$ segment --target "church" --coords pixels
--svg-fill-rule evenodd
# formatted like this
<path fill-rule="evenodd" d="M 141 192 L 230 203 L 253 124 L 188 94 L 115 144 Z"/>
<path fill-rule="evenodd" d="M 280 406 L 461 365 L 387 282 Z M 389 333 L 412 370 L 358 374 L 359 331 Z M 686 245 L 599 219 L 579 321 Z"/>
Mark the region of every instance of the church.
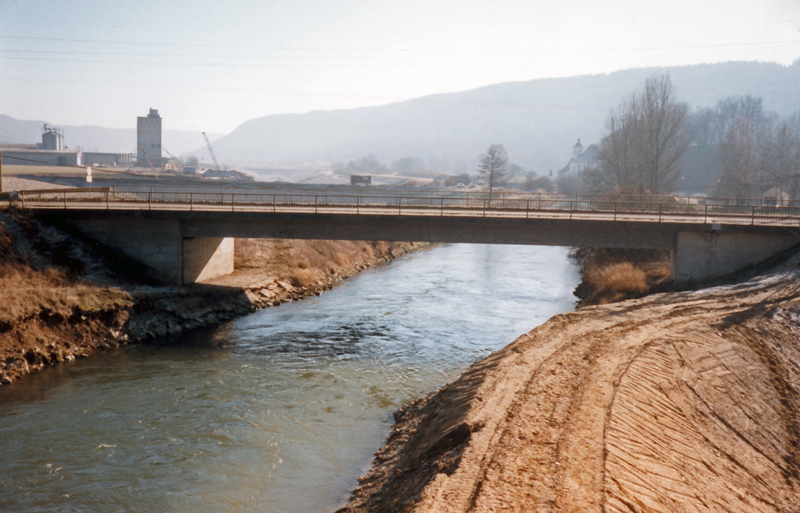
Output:
<path fill-rule="evenodd" d="M 584 150 L 579 138 L 573 148 L 572 157 L 564 168 L 558 171 L 558 176 L 571 175 L 577 176 L 588 169 L 596 167 L 599 163 L 599 148 L 594 143 Z"/>

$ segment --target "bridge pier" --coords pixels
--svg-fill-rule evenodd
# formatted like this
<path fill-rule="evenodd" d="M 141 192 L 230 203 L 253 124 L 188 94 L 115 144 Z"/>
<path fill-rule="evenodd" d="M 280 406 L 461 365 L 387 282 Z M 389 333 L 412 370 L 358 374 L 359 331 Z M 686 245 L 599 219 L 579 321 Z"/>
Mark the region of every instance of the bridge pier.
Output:
<path fill-rule="evenodd" d="M 69 221 L 75 228 L 103 244 L 153 269 L 167 282 L 176 285 L 187 285 L 232 273 L 234 260 L 234 239 L 229 237 L 188 237 L 184 235 L 184 223 L 178 219 L 150 219 L 137 216 L 125 219 L 123 223 L 119 219 L 98 217 L 83 217 Z"/>

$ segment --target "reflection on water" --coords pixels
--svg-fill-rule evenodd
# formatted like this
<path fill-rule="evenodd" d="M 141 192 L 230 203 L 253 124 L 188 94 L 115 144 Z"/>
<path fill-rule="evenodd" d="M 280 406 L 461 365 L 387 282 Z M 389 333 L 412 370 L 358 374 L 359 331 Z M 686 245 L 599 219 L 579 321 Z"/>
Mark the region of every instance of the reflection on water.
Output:
<path fill-rule="evenodd" d="M 577 277 L 562 248 L 503 246 L 454 245 L 416 254 L 362 274 L 322 296 L 258 312 L 210 331 L 188 335 L 181 345 L 133 347 L 104 353 L 29 377 L 21 383 L 0 389 L 0 511 L 273 511 L 290 512 L 329 511 L 342 502 L 371 462 L 372 453 L 384 442 L 394 409 L 450 380 L 469 365 L 554 315 L 572 308 Z"/>

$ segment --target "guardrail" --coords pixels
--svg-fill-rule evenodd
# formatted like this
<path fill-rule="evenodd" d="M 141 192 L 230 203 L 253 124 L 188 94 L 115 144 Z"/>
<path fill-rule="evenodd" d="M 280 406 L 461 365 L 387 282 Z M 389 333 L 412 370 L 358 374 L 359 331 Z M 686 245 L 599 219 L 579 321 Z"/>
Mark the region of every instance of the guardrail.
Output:
<path fill-rule="evenodd" d="M 605 196 L 599 195 L 521 194 L 509 193 L 490 199 L 485 196 L 442 193 L 438 195 L 421 194 L 370 194 L 366 191 L 353 191 L 284 189 L 197 189 L 165 188 L 158 190 L 143 188 L 28 190 L 18 192 L 22 208 L 53 209 L 163 210 L 188 211 L 344 213 L 356 214 L 542 218 L 718 224 L 800 226 L 800 206 L 766 206 L 761 204 L 734 204 L 707 197 L 702 204 L 686 198 Z"/>

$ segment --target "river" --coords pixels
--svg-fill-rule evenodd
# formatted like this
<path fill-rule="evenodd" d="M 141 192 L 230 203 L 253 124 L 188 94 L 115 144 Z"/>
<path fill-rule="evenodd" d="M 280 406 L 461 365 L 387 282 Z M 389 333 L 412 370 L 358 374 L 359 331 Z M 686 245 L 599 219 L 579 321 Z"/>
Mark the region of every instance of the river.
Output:
<path fill-rule="evenodd" d="M 260 311 L 211 330 L 187 334 L 178 344 L 129 346 L 49 369 L 0 390 L 0 511 L 151 511 L 206 512 L 235 511 L 300 512 L 329 511 L 341 505 L 371 463 L 372 454 L 384 443 L 395 409 L 443 385 L 473 363 L 558 313 L 574 308 L 572 292 L 580 279 L 564 248 L 473 245 L 449 245 L 410 255 L 368 270 L 320 296 Z"/>

